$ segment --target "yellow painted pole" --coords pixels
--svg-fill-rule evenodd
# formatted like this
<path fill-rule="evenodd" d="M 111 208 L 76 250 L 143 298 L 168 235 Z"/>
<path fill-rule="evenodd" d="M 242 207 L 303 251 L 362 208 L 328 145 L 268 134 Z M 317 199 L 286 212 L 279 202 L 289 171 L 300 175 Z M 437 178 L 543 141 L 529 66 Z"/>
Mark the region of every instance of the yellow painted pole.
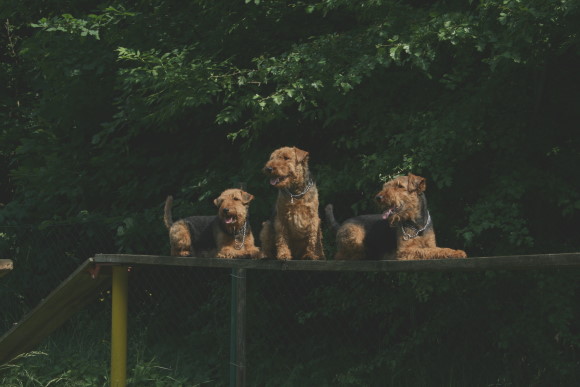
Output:
<path fill-rule="evenodd" d="M 111 387 L 126 387 L 127 362 L 127 317 L 128 295 L 128 271 L 127 267 L 119 266 L 113 266 L 112 289 L 112 319 L 111 342 Z"/>

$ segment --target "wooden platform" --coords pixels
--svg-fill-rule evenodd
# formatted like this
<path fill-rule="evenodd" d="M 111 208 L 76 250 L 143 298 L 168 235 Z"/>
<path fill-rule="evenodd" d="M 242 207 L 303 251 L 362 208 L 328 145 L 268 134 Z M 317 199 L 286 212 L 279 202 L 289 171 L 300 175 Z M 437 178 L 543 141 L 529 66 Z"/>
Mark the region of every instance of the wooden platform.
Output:
<path fill-rule="evenodd" d="M 7 274 L 11 271 L 13 270 L 13 264 L 12 260 L 4 259 L 0 259 L 0 277 L 2 277 Z"/>
<path fill-rule="evenodd" d="M 0 364 L 7 362 L 17 355 L 31 350 L 84 306 L 95 299 L 100 292 L 110 287 L 111 281 L 111 265 L 135 266 L 148 265 L 190 267 L 204 267 L 228 269 L 317 271 L 398 272 L 436 272 L 502 270 L 531 270 L 535 269 L 546 270 L 580 268 L 580 253 L 568 253 L 564 254 L 553 254 L 487 257 L 414 261 L 312 261 L 240 260 L 209 258 L 179 257 L 144 255 L 99 254 L 87 260 L 36 307 L 17 324 L 0 338 Z M 92 274 L 95 268 L 100 268 L 99 273 L 94 279 Z"/>
<path fill-rule="evenodd" d="M 561 268 L 580 267 L 580 253 L 567 253 L 563 254 L 553 254 L 510 256 L 484 257 L 461 259 L 418 260 L 410 261 L 336 261 L 332 260 L 318 261 L 308 261 L 292 260 L 288 261 L 270 260 L 241 260 L 210 258 L 177 257 L 145 255 L 129 255 L 99 254 L 95 256 L 94 263 L 133 265 L 135 266 L 142 265 L 181 266 L 223 268 L 240 268 L 258 270 L 290 270 L 313 271 L 370 271 L 393 272 L 446 271 L 470 271 L 493 270 L 518 270 L 548 268 Z"/>

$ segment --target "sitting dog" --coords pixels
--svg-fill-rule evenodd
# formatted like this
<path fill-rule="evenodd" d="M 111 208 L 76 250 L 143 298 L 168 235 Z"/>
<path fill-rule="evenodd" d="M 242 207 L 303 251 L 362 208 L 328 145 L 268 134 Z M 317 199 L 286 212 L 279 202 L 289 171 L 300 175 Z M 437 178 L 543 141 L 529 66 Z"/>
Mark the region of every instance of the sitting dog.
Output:
<path fill-rule="evenodd" d="M 381 191 L 374 198 L 384 211 L 382 215 L 364 215 L 347 220 L 340 227 L 334 219 L 331 205 L 327 206 L 326 213 L 329 222 L 337 231 L 337 251 L 335 259 L 393 259 L 402 260 L 425 259 L 466 258 L 465 251 L 437 247 L 433 223 L 427 207 L 427 202 L 425 194 L 426 182 L 423 177 L 410 174 L 406 176 L 400 176 L 385 183 Z"/>
<path fill-rule="evenodd" d="M 169 232 L 169 236 L 172 256 L 185 256 L 231 258 L 258 258 L 260 252 L 254 243 L 254 239 L 248 219 L 249 213 L 249 203 L 253 200 L 254 196 L 239 189 L 227 189 L 219 197 L 214 200 L 214 204 L 218 207 L 218 216 L 192 216 L 173 222 L 171 211 L 173 200 L 171 196 L 167 197 L 164 212 L 164 222 Z"/>
<path fill-rule="evenodd" d="M 289 260 L 293 258 L 313 260 L 325 259 L 322 244 L 321 221 L 318 212 L 318 192 L 309 170 L 308 161 L 309 153 L 294 147 L 283 147 L 274 151 L 271 155 L 263 170 L 270 178 L 270 184 L 279 190 L 272 220 L 264 222 L 260 235 L 262 246 L 262 256 L 285 260 Z"/>

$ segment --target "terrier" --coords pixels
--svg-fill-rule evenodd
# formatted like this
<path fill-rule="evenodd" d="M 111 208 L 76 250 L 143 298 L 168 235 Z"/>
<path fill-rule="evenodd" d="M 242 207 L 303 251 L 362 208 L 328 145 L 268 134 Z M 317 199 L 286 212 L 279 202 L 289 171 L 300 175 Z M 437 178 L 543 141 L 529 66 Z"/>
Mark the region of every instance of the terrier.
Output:
<path fill-rule="evenodd" d="M 214 204 L 218 207 L 218 214 L 214 216 L 192 216 L 173 222 L 171 210 L 173 199 L 170 195 L 166 200 L 164 212 L 164 222 L 168 230 L 172 256 L 185 256 L 231 258 L 258 258 L 261 252 L 255 245 L 253 234 L 248 220 L 249 212 L 249 203 L 253 200 L 254 196 L 240 189 L 226 189 L 219 197 L 214 200 Z"/>
<path fill-rule="evenodd" d="M 457 258 L 467 258 L 466 253 L 462 250 L 456 250 L 448 248 L 437 247 L 433 222 L 427 207 L 427 202 L 425 194 L 426 186 L 426 178 L 410 174 L 406 176 L 400 176 L 385 183 L 381 191 L 375 196 L 375 200 L 384 211 L 381 215 L 365 215 L 349 219 L 339 226 L 334 219 L 331 205 L 327 206 L 326 213 L 330 223 L 337 231 L 337 251 L 335 259 L 392 259 L 403 260 Z"/>
<path fill-rule="evenodd" d="M 270 178 L 270 184 L 278 189 L 278 195 L 272 220 L 264 222 L 260 234 L 263 257 L 270 257 L 282 260 L 289 260 L 294 257 L 299 259 L 310 260 L 325 259 L 322 243 L 321 221 L 318 212 L 319 203 L 317 187 L 310 173 L 308 164 L 309 153 L 295 147 L 283 147 L 274 151 L 271 155 L 263 170 Z"/>

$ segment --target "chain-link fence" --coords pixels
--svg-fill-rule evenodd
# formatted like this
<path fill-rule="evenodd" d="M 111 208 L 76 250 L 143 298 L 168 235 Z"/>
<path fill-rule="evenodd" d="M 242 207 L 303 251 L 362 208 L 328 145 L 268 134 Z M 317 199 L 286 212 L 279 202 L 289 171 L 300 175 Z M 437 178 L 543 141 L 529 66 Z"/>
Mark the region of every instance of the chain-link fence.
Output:
<path fill-rule="evenodd" d="M 166 374 L 178 380 L 187 381 L 192 384 L 227 385 L 228 375 L 230 306 L 230 271 L 223 269 L 186 268 L 155 266 L 138 266 L 130 268 L 129 281 L 129 322 L 128 331 L 130 347 L 129 352 L 129 369 L 133 369 L 133 377 L 139 379 L 135 365 L 151 362 L 157 367 L 160 375 Z M 149 377 L 143 369 L 145 379 Z M 138 385 L 135 379 L 132 384 Z"/>
<path fill-rule="evenodd" d="M 528 275 L 508 272 L 444 273 L 332 272 L 246 269 L 245 377 L 248 386 L 327 386 L 454 385 L 491 386 L 539 385 L 546 380 L 557 380 L 559 385 L 574 385 L 580 376 L 577 354 L 577 330 L 570 324 L 580 316 L 576 306 L 578 297 L 577 270 L 549 273 L 533 272 Z M 128 382 L 133 386 L 225 386 L 230 380 L 232 269 L 200 267 L 132 265 L 129 275 L 129 319 Z M 168 251 L 166 236 L 135 241 L 118 245 L 118 234 L 109 227 L 60 225 L 41 228 L 29 227 L 0 227 L 0 257 L 14 260 L 14 271 L 0 279 L 0 294 L 2 302 L 0 327 L 4 333 L 45 297 L 83 262 L 97 253 L 139 253 L 163 255 Z M 33 365 L 16 375 L 17 383 L 7 383 L 0 365 L 0 385 L 60 385 L 51 381 L 74 377 L 74 381 L 61 385 L 90 386 L 108 385 L 110 354 L 111 294 L 105 290 L 91 303 L 50 336 L 30 358 L 12 363 Z M 36 383 L 24 384 L 21 375 L 35 373 L 35 380 L 45 379 Z"/>
<path fill-rule="evenodd" d="M 93 225 L 89 227 L 77 224 L 66 224 L 68 225 L 49 226 L 44 227 L 31 225 L 15 226 L 0 226 L 0 256 L 4 259 L 11 259 L 14 263 L 14 270 L 0 282 L 0 295 L 3 301 L 1 328 L 5 330 L 12 323 L 16 322 L 27 312 L 35 306 L 80 265 L 86 259 L 101 251 L 114 251 L 113 235 L 106 228 Z"/>
<path fill-rule="evenodd" d="M 339 385 L 386 385 L 385 364 L 377 364 L 377 358 L 385 356 L 389 350 L 383 338 L 391 328 L 385 316 L 384 296 L 394 284 L 391 276 L 384 274 L 293 271 L 245 270 L 246 280 L 245 369 L 247 386 L 316 386 Z M 231 343 L 230 332 L 233 271 L 229 269 L 190 267 L 133 266 L 129 275 L 129 337 L 143 345 L 145 350 L 162 364 L 195 383 L 227 386 L 229 380 Z M 365 295 L 353 303 L 353 292 L 361 292 Z M 369 378 L 369 369 L 376 371 L 374 378 Z M 361 366 L 369 368 L 361 370 L 364 377 L 359 376 Z"/>
<path fill-rule="evenodd" d="M 222 385 L 220 381 L 227 380 L 229 349 L 229 314 L 230 276 L 228 270 L 161 267 L 133 267 L 131 271 L 129 315 L 129 354 L 130 380 L 132 385 L 164 385 L 171 382 L 177 385 L 188 385 L 189 381 Z M 0 227 L 0 257 L 14 261 L 14 270 L 0 281 L 0 297 L 2 301 L 0 312 L 0 336 L 8 331 L 45 298 L 83 262 L 98 253 L 113 253 L 124 252 L 156 254 L 167 254 L 168 248 L 166 237 L 157 239 L 125 238 L 121 247 L 118 241 L 119 235 L 115 227 L 87 223 L 79 224 L 40 226 L 27 225 L 23 226 Z M 110 356 L 111 292 L 103 291 L 88 306 L 55 332 L 34 353 L 19 362 L 30 362 L 29 357 L 34 358 L 33 366 L 55 375 L 64 374 L 67 368 L 91 368 L 86 382 L 87 386 L 107 383 Z M 60 380 L 59 377 L 44 380 Z"/>
<path fill-rule="evenodd" d="M 351 282 L 368 282 L 369 273 L 280 272 L 248 271 L 247 294 L 247 385 L 323 385 L 346 379 L 354 357 L 359 365 L 361 356 L 369 356 L 384 349 L 380 337 L 385 327 L 377 316 L 370 318 L 364 312 L 352 314 L 357 305 L 342 305 L 341 295 L 352 292 Z M 130 380 L 133 385 L 146 385 L 154 380 L 173 380 L 195 384 L 228 385 L 230 367 L 231 269 L 149 266 L 133 266 L 129 278 L 129 358 Z M 86 259 L 102 252 L 119 252 L 119 248 L 115 242 L 116 234 L 108 228 L 78 225 L 60 225 L 41 228 L 30 226 L 0 228 L 0 256 L 14 260 L 15 270 L 0 282 L 0 290 L 3 301 L 1 326 L 3 334 L 42 300 Z M 102 377 L 94 379 L 106 383 L 110 345 L 111 294 L 105 290 L 82 312 L 54 333 L 41 347 L 53 364 L 63 356 L 73 360 L 72 366 L 80 366 L 78 356 L 102 367 Z M 140 243 L 134 251 L 164 255 L 167 241 Z M 374 290 L 374 295 L 360 301 L 366 308 L 382 291 Z M 336 304 L 328 304 L 329 297 L 336 300 Z"/>
<path fill-rule="evenodd" d="M 0 226 L 0 258 L 14 261 L 14 271 L 0 282 L 0 295 L 3 300 L 1 328 L 6 329 L 7 315 L 16 320 L 35 306 L 76 269 L 82 262 L 98 253 L 168 254 L 169 249 L 165 231 L 159 226 L 159 235 L 149 238 L 125 230 L 122 222 L 116 225 L 94 222 L 81 222 L 77 223 L 6 226 Z"/>
<path fill-rule="evenodd" d="M 148 379 L 165 377 L 213 385 L 227 385 L 229 368 L 230 342 L 231 269 L 148 266 L 131 267 L 129 303 L 129 363 L 133 384 L 146 383 Z M 378 326 L 368 327 L 352 330 L 348 324 L 332 321 L 338 317 L 325 309 L 318 297 L 331 290 L 330 285 L 344 280 L 344 276 L 333 273 L 286 272 L 282 273 L 261 271 L 249 273 L 248 290 L 248 380 L 263 385 L 277 385 L 272 375 L 280 375 L 279 385 L 304 380 L 305 374 L 311 382 L 329 380 L 328 370 L 321 374 L 316 363 L 324 351 L 327 364 L 335 364 L 335 374 L 353 353 L 344 350 L 357 343 L 367 350 L 378 347 L 376 337 Z M 82 262 L 96 253 L 115 248 L 110 236 L 104 232 L 99 238 L 81 238 L 81 228 L 73 226 L 55 226 L 42 229 L 30 227 L 4 228 L 2 234 L 2 256 L 14 260 L 15 270 L 0 283 L 2 294 L 2 334 L 42 300 Z M 54 333 L 42 348 L 51 357 L 68 352 L 68 357 L 91 357 L 103 367 L 103 374 L 107 373 L 108 365 L 110 310 L 110 292 L 103 292 L 85 311 Z M 327 346 L 330 337 L 340 337 L 334 349 Z"/>

